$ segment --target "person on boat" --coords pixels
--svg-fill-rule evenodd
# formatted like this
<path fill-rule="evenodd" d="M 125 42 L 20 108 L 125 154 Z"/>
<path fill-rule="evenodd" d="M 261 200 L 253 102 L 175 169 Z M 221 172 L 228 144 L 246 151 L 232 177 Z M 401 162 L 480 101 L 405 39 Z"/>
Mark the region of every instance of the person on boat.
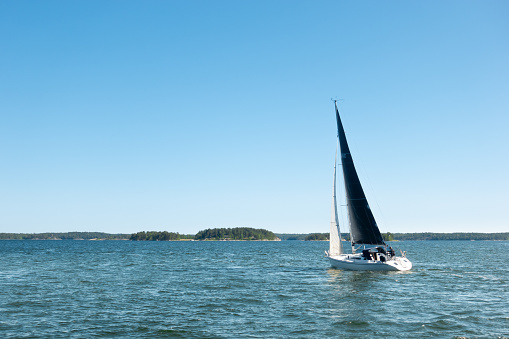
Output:
<path fill-rule="evenodd" d="M 371 254 L 369 249 L 365 249 L 362 251 L 362 255 L 365 259 L 366 260 L 371 260 L 372 258 Z"/>
<path fill-rule="evenodd" d="M 388 253 L 390 257 L 392 257 L 396 254 L 395 253 L 392 247 L 389 247 Z"/>

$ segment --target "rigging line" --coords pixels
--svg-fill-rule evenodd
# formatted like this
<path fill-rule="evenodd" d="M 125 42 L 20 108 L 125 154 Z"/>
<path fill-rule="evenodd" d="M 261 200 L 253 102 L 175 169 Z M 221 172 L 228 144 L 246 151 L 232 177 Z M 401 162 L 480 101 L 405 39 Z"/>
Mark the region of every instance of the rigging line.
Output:
<path fill-rule="evenodd" d="M 339 186 L 342 188 L 343 194 L 340 195 L 341 199 L 344 199 L 345 204 L 341 204 L 344 208 L 341 209 L 341 213 L 343 224 L 348 226 L 349 241 L 351 244 L 353 240 L 352 229 L 352 222 L 351 217 L 348 210 L 349 210 L 348 193 L 349 188 L 347 186 L 347 182 L 344 171 L 344 165 L 342 160 L 344 155 L 348 155 L 347 154 L 351 156 L 350 152 L 346 153 L 341 152 L 341 157 L 338 159 L 341 163 L 342 170 L 341 171 L 341 176 L 343 184 Z M 336 104 L 337 100 L 335 100 L 335 107 L 339 113 L 339 109 Z M 339 130 L 338 132 L 338 144 L 339 142 Z M 340 203 L 342 202 L 340 199 Z"/>
<path fill-rule="evenodd" d="M 379 212 L 379 217 L 380 215 L 379 222 L 381 219 L 383 227 L 385 230 L 387 224 L 385 216 L 383 213 L 382 208 L 381 208 L 375 192 L 374 186 L 373 186 L 369 176 L 366 171 L 363 171 L 365 175 L 366 179 L 366 182 L 371 192 L 371 197 L 373 201 L 374 201 L 377 208 L 377 212 Z M 378 226 L 379 230 L 382 227 Z M 380 232 L 382 233 L 381 229 Z"/>
<path fill-rule="evenodd" d="M 367 208 L 364 208 L 365 212 L 367 216 L 368 222 L 370 223 L 371 227 L 371 232 L 375 241 L 378 241 L 376 232 L 374 231 L 376 226 L 378 228 L 376 221 L 373 215 L 373 219 L 374 220 L 370 220 L 369 216 L 369 212 Z M 374 221 L 375 224 L 373 225 L 371 225 L 372 221 Z M 381 236 L 381 233 L 382 232 L 378 231 L 380 234 Z M 382 237 L 382 243 L 383 241 L 383 235 Z M 372 215 L 372 212 L 371 213 Z"/>
<path fill-rule="evenodd" d="M 340 238 L 341 240 L 341 234 L 339 222 L 338 218 L 337 199 L 336 180 L 337 182 L 337 161 L 338 163 L 337 156 L 339 143 L 337 141 L 336 147 L 334 167 L 334 174 L 333 183 L 334 181 L 333 190 L 333 206 L 334 220 L 331 220 L 331 236 L 329 240 L 331 248 L 335 252 L 336 243 L 336 239 L 332 240 L 332 233 L 338 233 L 338 249 L 337 249 L 340 254 L 343 253 Z"/>
<path fill-rule="evenodd" d="M 339 210 L 342 225 L 348 226 L 348 230 L 347 231 L 346 226 L 344 230 L 346 234 L 350 234 L 350 239 L 351 237 L 351 231 L 349 222 L 348 218 L 348 214 L 345 207 L 348 206 L 346 199 L 346 187 L 344 186 L 345 178 L 344 180 L 343 163 L 341 162 L 340 161 L 339 165 L 341 168 L 340 175 L 341 181 L 343 184 L 339 186 L 339 200 L 341 208 Z M 340 240 L 342 236 L 343 235 L 340 235 Z"/>
<path fill-rule="evenodd" d="M 367 186 L 370 192 L 369 193 L 370 199 L 373 199 L 377 208 L 377 212 L 378 212 L 381 218 L 381 223 L 384 229 L 386 228 L 387 222 L 384 214 L 376 196 L 374 187 L 365 166 L 362 156 L 362 152 L 361 155 L 356 157 L 356 162 L 357 164 L 356 169 L 361 171 L 361 176 L 366 179 L 361 181 L 359 177 L 359 181 L 364 182 Z M 355 150 L 359 148 L 356 142 L 356 138 L 352 139 L 349 139 L 349 146 L 354 149 L 354 152 L 356 154 Z M 345 121 L 345 116 L 343 114 L 342 120 Z M 348 115 L 346 117 L 348 120 Z M 359 173 L 356 174 L 359 176 Z"/>
<path fill-rule="evenodd" d="M 386 221 L 375 192 L 375 190 L 369 175 L 368 171 L 367 171 L 363 161 L 362 162 L 362 157 L 359 157 L 358 166 L 360 169 L 361 174 L 364 178 L 363 182 L 365 183 L 364 187 L 367 186 L 369 190 L 370 199 L 375 202 L 376 208 L 377 206 L 377 212 L 381 213 L 380 214 L 381 220 L 383 225 L 386 225 Z M 355 140 L 354 142 L 354 148 L 355 146 Z"/>

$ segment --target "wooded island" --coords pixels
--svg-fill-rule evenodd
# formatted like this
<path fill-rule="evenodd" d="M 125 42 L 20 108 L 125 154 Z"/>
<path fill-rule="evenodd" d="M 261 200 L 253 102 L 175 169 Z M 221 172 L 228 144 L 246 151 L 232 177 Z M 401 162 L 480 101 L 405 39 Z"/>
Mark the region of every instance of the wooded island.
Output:
<path fill-rule="evenodd" d="M 0 233 L 0 240 L 122 240 L 145 241 L 168 241 L 191 240 L 278 240 L 326 241 L 329 240 L 329 233 L 293 234 L 284 234 L 276 233 L 263 229 L 258 229 L 243 227 L 236 228 L 217 228 L 202 230 L 195 235 L 189 234 L 182 234 L 165 231 L 145 231 L 132 234 L 112 234 L 101 232 L 87 232 L 39 233 Z M 501 233 L 471 233 L 473 232 L 439 233 L 424 232 L 422 233 L 392 233 L 388 232 L 382 234 L 385 241 L 426 240 L 490 240 L 509 241 L 509 232 Z M 349 233 L 342 233 L 341 238 L 349 242 L 350 237 Z"/>

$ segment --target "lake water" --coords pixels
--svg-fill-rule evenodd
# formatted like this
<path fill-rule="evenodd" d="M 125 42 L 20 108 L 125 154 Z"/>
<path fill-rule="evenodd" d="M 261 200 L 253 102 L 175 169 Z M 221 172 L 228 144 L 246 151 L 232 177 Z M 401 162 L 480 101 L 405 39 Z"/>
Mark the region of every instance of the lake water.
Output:
<path fill-rule="evenodd" d="M 331 269 L 323 254 L 328 247 L 328 242 L 285 241 L 281 242 L 140 242 L 118 241 L 0 241 L 0 337 L 7 338 L 164 337 L 199 338 L 364 338 L 469 337 L 488 338 L 509 337 L 509 242 L 481 241 L 412 241 L 393 243 L 394 247 L 404 248 L 415 266 L 410 272 L 350 272 Z"/>

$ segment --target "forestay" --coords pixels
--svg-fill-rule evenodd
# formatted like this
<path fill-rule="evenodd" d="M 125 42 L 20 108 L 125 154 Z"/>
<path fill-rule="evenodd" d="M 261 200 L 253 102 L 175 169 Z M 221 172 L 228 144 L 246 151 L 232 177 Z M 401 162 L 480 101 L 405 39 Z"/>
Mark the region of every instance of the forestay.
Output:
<path fill-rule="evenodd" d="M 345 134 L 336 103 L 335 104 L 336 115 L 341 158 L 346 194 L 348 212 L 350 227 L 351 241 L 352 245 L 359 244 L 385 244 L 368 203 L 356 171 L 346 138 Z"/>

